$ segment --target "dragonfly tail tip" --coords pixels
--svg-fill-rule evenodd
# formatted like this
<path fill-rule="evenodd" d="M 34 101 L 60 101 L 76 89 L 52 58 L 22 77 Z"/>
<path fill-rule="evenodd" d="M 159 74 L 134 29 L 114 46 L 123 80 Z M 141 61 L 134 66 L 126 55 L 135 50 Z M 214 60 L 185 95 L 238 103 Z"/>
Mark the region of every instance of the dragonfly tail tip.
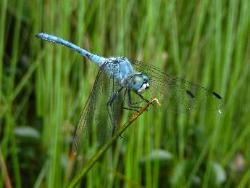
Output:
<path fill-rule="evenodd" d="M 36 36 L 34 37 L 41 38 L 41 34 L 43 33 L 38 33 L 34 35 Z"/>
<path fill-rule="evenodd" d="M 35 33 L 35 37 L 42 39 L 46 36 L 46 33 L 43 33 L 41 32 L 36 34 Z"/>

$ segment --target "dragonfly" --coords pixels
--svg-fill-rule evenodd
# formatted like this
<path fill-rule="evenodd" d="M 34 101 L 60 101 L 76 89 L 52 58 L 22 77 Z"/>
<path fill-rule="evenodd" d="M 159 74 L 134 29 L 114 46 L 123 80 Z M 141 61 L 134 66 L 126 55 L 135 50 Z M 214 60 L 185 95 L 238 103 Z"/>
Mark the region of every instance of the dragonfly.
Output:
<path fill-rule="evenodd" d="M 97 126 L 94 131 L 99 131 L 97 137 L 103 138 L 107 136 L 101 130 L 107 129 L 103 124 L 104 121 L 108 121 L 112 128 L 112 135 L 116 131 L 119 126 L 119 113 L 125 109 L 131 111 L 138 111 L 143 103 L 149 102 L 149 97 L 157 97 L 160 101 L 161 104 L 165 104 L 166 108 L 175 112 L 190 111 L 200 106 L 205 103 L 209 104 L 214 109 L 221 113 L 222 97 L 216 92 L 195 83 L 190 82 L 184 79 L 170 76 L 155 66 L 138 61 L 133 61 L 126 57 L 104 57 L 90 52 L 68 41 L 56 36 L 45 33 L 39 33 L 35 36 L 41 39 L 67 47 L 78 53 L 98 66 L 99 68 L 94 84 L 88 99 L 81 113 L 80 119 L 75 131 L 73 142 L 74 151 L 77 152 L 82 134 L 89 131 L 91 126 L 95 122 Z M 102 107 L 106 105 L 106 109 Z"/>

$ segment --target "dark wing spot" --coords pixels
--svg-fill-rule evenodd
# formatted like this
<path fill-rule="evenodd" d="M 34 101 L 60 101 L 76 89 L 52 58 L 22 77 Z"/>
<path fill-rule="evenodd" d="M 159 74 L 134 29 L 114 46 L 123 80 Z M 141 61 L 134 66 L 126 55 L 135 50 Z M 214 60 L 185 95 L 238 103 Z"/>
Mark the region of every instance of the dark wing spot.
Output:
<path fill-rule="evenodd" d="M 219 99 L 223 99 L 222 98 L 218 93 L 214 92 L 211 93 L 217 98 Z"/>
<path fill-rule="evenodd" d="M 186 93 L 192 98 L 196 98 L 195 97 L 191 91 L 187 90 L 186 89 Z"/>

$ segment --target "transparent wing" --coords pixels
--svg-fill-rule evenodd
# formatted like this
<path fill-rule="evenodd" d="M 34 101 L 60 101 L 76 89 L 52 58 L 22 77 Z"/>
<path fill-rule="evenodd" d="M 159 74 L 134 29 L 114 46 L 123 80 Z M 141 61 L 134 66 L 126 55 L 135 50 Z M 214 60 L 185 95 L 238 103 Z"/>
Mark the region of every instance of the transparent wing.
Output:
<path fill-rule="evenodd" d="M 94 115 L 96 110 L 97 101 L 102 91 L 104 76 L 105 76 L 103 72 L 100 70 L 97 75 L 95 80 L 94 85 L 87 101 L 81 113 L 79 122 L 75 130 L 75 132 L 73 140 L 73 151 L 76 153 L 78 150 L 79 145 L 82 138 L 84 136 L 86 137 L 88 132 L 91 131 L 88 125 L 92 124 L 93 122 Z"/>
<path fill-rule="evenodd" d="M 119 85 L 112 77 L 107 75 L 105 69 L 107 65 L 103 65 L 100 69 L 96 77 L 92 90 L 86 103 L 81 113 L 80 119 L 78 124 L 75 130 L 73 141 L 73 152 L 77 153 L 79 146 L 87 146 L 80 143 L 84 142 L 86 144 L 96 144 L 99 146 L 106 142 L 107 139 L 111 137 L 112 133 L 112 130 L 116 130 L 119 124 L 120 117 L 121 113 L 121 105 L 122 107 L 120 96 L 121 95 L 117 96 L 117 101 L 116 99 L 108 109 L 107 103 L 110 97 L 112 97 L 113 93 L 119 89 Z"/>
<path fill-rule="evenodd" d="M 150 95 L 160 98 L 160 102 L 167 106 L 168 109 L 176 112 L 183 111 L 189 111 L 194 108 L 198 108 L 201 105 L 206 105 L 211 109 L 218 110 L 219 114 L 221 111 L 222 101 L 222 97 L 217 93 L 197 84 L 187 81 L 181 78 L 175 78 L 168 75 L 152 65 L 148 65 L 137 61 L 132 63 L 136 70 L 145 74 L 149 77 L 150 81 Z"/>

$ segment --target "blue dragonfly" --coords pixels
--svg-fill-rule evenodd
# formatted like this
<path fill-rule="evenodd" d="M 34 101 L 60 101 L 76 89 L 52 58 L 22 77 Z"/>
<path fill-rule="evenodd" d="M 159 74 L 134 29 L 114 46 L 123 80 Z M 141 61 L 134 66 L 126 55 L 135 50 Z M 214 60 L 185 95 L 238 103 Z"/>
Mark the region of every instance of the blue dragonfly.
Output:
<path fill-rule="evenodd" d="M 148 99 L 156 96 L 164 106 L 171 111 L 178 112 L 184 111 L 186 112 L 198 107 L 205 103 L 210 105 L 214 109 L 221 113 L 222 97 L 217 93 L 202 86 L 185 80 L 181 78 L 175 78 L 168 75 L 152 65 L 148 65 L 138 61 L 132 61 L 125 57 L 103 57 L 90 52 L 68 41 L 56 36 L 43 33 L 38 33 L 36 37 L 47 41 L 65 46 L 77 52 L 81 55 L 97 65 L 99 68 L 91 93 L 81 113 L 81 116 L 75 132 L 73 144 L 74 150 L 76 152 L 83 132 L 89 132 L 91 125 L 97 123 L 97 128 L 93 131 L 99 131 L 98 136 L 97 137 L 103 138 L 107 137 L 105 131 L 101 131 L 98 130 L 104 130 L 108 127 L 103 127 L 104 121 L 109 121 L 112 127 L 112 135 L 118 128 L 119 122 L 118 118 L 123 109 L 138 111 L 142 104 L 149 102 Z M 106 111 L 103 107 L 103 104 L 107 106 Z M 106 113 L 109 118 L 106 118 Z"/>

